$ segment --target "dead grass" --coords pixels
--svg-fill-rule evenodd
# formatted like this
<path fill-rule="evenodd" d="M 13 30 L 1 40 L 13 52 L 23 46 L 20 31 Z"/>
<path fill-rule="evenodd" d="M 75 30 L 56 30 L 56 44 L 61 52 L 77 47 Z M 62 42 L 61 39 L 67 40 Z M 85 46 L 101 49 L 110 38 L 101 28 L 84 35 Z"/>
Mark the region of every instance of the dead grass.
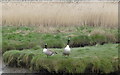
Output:
<path fill-rule="evenodd" d="M 54 28 L 54 27 L 65 26 L 79 26 L 84 25 L 95 26 L 99 26 L 112 27 L 117 27 L 118 25 L 118 3 L 116 2 L 88 2 L 70 3 L 64 3 L 60 2 L 56 3 L 48 2 L 7 2 L 9 3 L 6 2 L 2 3 L 2 25 L 15 25 L 19 26 L 20 25 L 25 25 L 40 26 L 40 30 L 44 31 L 44 30 L 46 31 L 44 27 L 48 27 L 50 31 L 55 29 Z"/>

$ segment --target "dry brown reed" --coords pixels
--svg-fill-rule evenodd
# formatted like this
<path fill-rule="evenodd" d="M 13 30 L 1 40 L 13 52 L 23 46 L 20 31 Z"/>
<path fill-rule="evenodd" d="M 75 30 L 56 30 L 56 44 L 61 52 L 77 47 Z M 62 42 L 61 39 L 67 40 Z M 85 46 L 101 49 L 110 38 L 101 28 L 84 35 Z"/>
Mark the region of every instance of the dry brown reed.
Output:
<path fill-rule="evenodd" d="M 2 4 L 2 25 L 16 25 L 14 26 L 25 25 L 40 26 L 42 28 L 46 27 L 50 27 L 69 26 L 79 26 L 83 25 L 96 26 L 115 27 L 119 26 L 118 25 L 118 3 L 116 2 L 82 2 L 74 3 L 76 2 L 71 3 L 61 2 L 41 2 L 5 2 L 3 3 Z"/>

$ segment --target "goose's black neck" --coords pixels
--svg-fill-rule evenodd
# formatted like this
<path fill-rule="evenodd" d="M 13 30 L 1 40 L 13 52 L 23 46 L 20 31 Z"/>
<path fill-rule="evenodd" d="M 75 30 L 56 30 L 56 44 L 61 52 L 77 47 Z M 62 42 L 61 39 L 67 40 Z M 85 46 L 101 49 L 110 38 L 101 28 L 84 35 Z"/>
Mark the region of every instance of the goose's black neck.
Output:
<path fill-rule="evenodd" d="M 67 45 L 69 45 L 70 41 L 69 39 Z"/>
<path fill-rule="evenodd" d="M 47 44 L 45 44 L 45 48 L 47 49 Z"/>

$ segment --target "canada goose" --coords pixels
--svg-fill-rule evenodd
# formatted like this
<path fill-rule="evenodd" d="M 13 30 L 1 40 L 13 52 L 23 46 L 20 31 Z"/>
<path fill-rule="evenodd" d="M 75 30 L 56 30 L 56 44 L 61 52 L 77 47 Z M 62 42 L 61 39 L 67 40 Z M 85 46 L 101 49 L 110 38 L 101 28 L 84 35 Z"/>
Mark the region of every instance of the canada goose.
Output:
<path fill-rule="evenodd" d="M 64 48 L 63 55 L 67 56 L 65 55 L 69 56 L 69 55 L 71 51 L 70 46 L 69 48 L 70 39 L 69 37 L 67 44 L 68 45 Z"/>
<path fill-rule="evenodd" d="M 48 56 L 46 57 L 51 56 L 58 53 L 53 51 L 52 51 L 48 49 L 47 48 L 47 44 L 45 44 L 45 46 L 43 50 L 43 54 L 44 53 Z"/>

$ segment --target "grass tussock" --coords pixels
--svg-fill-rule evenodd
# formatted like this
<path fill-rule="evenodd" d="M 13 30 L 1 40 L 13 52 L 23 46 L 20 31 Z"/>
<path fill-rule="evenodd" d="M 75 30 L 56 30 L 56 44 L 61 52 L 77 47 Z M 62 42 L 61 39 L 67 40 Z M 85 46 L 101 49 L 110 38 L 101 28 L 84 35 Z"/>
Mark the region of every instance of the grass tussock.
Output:
<path fill-rule="evenodd" d="M 97 29 L 93 30 L 90 34 L 91 37 L 92 35 L 92 40 L 97 43 L 101 43 L 99 44 L 104 43 L 109 42 L 107 43 L 112 42 L 114 43 L 119 39 L 117 38 L 118 34 L 116 37 L 116 34 L 111 34 L 110 32 L 103 30 L 101 32 L 101 29 Z"/>
<path fill-rule="evenodd" d="M 5 60 L 4 58 L 4 62 L 6 62 L 6 65 L 11 66 L 17 66 L 17 59 L 20 54 L 20 52 L 16 50 L 11 51 L 13 52 L 7 52 L 3 55 L 5 59 L 6 58 Z"/>
<path fill-rule="evenodd" d="M 6 62 L 6 65 L 10 66 L 19 67 L 29 67 L 30 65 L 30 64 L 32 57 L 40 53 L 37 53 L 40 51 L 28 50 L 27 49 L 23 51 L 22 52 L 18 50 L 14 50 L 8 51 L 7 52 L 3 54 L 3 57 L 7 59 L 4 59 L 4 62 Z"/>
<path fill-rule="evenodd" d="M 23 26 L 26 25 L 31 26 L 29 25 L 36 26 L 40 26 L 39 29 L 40 27 L 39 31 L 45 32 L 54 31 L 54 28 L 52 27 L 67 26 L 81 26 L 85 25 L 92 26 L 99 26 L 110 27 L 114 28 L 118 27 L 118 3 L 116 2 L 87 2 L 69 3 L 54 3 L 50 2 L 46 3 L 38 2 L 5 2 L 3 3 L 2 4 L 2 24 L 5 25 Z M 47 30 L 44 28 L 48 28 L 49 31 L 45 31 Z M 112 15 L 112 19 L 111 17 Z"/>
<path fill-rule="evenodd" d="M 62 56 L 62 53 L 63 49 L 52 49 L 60 54 L 46 58 L 48 57 L 46 55 L 42 53 L 42 49 L 36 50 L 26 50 L 20 51 L 16 50 L 8 51 L 3 54 L 3 58 L 5 63 L 10 66 L 25 67 L 26 67 L 33 71 L 41 72 L 46 71 L 46 72 L 65 73 L 109 73 L 114 72 L 119 70 L 118 56 L 118 52 L 117 48 L 118 44 L 105 44 L 104 46 L 100 45 L 92 47 L 73 48 L 72 47 L 72 52 L 70 56 L 68 57 L 66 57 Z"/>

